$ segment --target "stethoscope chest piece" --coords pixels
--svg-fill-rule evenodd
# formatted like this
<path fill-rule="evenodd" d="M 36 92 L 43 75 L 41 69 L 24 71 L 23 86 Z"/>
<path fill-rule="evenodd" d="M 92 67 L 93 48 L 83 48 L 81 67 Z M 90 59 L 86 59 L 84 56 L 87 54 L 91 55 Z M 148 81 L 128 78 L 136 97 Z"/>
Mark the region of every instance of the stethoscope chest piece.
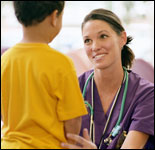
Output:
<path fill-rule="evenodd" d="M 108 146 L 111 144 L 112 140 L 112 139 L 113 138 L 109 137 L 105 139 L 104 138 L 104 143 Z"/>

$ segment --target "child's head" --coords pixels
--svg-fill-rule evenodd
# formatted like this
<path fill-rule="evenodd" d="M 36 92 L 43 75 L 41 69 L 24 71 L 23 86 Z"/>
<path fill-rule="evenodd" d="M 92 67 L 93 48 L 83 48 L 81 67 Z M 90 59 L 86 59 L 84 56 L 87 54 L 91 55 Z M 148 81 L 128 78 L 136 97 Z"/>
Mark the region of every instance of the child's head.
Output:
<path fill-rule="evenodd" d="M 24 34 L 23 33 L 23 40 L 26 37 L 28 42 L 39 42 L 41 41 L 37 38 L 40 37 L 42 41 L 43 38 L 45 40 L 40 42 L 44 42 L 48 43 L 52 41 L 54 37 L 58 34 L 61 29 L 62 25 L 62 18 L 64 6 L 65 2 L 63 1 L 13 1 L 14 8 L 15 10 L 15 14 L 18 20 L 22 25 Z M 25 42 L 24 40 L 22 42 L 24 41 Z"/>
<path fill-rule="evenodd" d="M 26 27 L 35 25 L 41 22 L 48 16 L 56 10 L 58 11 L 57 15 L 59 16 L 63 10 L 64 6 L 64 1 L 14 1 L 13 4 L 14 4 L 15 14 L 19 22 Z"/>

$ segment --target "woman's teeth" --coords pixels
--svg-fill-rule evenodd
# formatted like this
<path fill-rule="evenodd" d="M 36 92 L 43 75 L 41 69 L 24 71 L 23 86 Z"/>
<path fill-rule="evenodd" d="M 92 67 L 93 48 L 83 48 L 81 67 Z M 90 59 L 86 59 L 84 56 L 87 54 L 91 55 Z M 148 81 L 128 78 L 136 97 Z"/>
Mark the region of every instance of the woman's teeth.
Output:
<path fill-rule="evenodd" d="M 106 54 L 101 54 L 103 55 L 98 55 L 94 57 L 96 58 L 100 58 L 104 56 Z"/>

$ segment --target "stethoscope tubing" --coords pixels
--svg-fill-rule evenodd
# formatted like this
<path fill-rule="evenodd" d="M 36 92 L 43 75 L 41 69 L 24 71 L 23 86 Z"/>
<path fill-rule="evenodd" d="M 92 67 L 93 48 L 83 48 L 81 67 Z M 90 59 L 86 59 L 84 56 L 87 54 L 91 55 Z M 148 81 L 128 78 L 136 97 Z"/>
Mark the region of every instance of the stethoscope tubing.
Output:
<path fill-rule="evenodd" d="M 121 127 L 120 126 L 120 125 L 123 115 L 125 103 L 127 93 L 128 81 L 128 73 L 126 68 L 124 67 L 123 66 L 125 76 L 124 78 L 125 82 L 125 86 L 122 100 L 121 109 L 119 115 L 119 117 L 116 124 L 110 134 L 110 136 L 111 136 L 115 137 L 118 133 Z M 90 136 L 93 135 L 93 139 L 91 136 L 91 138 L 93 141 L 94 143 L 95 139 L 95 133 L 94 129 L 92 132 L 92 127 L 93 129 L 95 125 L 94 122 L 93 118 L 94 112 L 94 108 L 93 103 L 94 101 L 92 97 L 92 106 L 86 101 L 85 100 L 85 104 L 89 107 L 91 116 L 90 125 Z M 117 97 L 119 93 L 121 86 L 118 90 L 113 103 L 112 108 L 109 114 L 109 116 L 106 123 L 103 133 L 103 134 L 100 140 L 99 149 L 102 146 L 103 138 L 105 131 L 107 128 L 111 115 L 117 99 Z M 92 90 L 91 92 L 93 97 L 93 80 L 94 72 L 92 72 L 87 79 L 84 86 L 82 94 L 85 99 L 86 89 L 91 78 L 92 80 Z"/>

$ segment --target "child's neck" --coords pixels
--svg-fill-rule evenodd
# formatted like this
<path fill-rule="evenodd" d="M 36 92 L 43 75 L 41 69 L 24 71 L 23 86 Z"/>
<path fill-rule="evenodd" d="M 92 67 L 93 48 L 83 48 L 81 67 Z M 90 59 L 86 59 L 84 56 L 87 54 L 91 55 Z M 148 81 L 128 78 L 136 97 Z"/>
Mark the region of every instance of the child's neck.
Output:
<path fill-rule="evenodd" d="M 56 34 L 52 34 L 52 33 L 47 26 L 43 24 L 40 24 L 36 26 L 24 27 L 23 28 L 23 37 L 21 41 L 21 43 L 44 43 L 48 44 L 49 43 L 54 39 L 55 35 Z"/>
<path fill-rule="evenodd" d="M 21 39 L 20 43 L 44 43 L 48 44 L 50 42 L 47 42 L 47 41 L 43 39 L 39 39 L 31 37 L 26 37 L 24 36 L 22 40 Z"/>

